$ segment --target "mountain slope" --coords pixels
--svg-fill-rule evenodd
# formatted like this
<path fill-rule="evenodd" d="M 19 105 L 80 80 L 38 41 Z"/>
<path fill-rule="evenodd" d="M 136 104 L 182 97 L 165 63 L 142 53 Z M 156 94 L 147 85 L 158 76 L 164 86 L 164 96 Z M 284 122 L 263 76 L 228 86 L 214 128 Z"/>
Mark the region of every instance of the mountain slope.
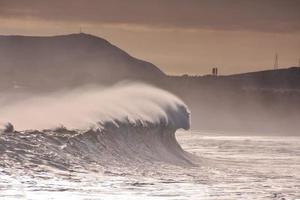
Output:
<path fill-rule="evenodd" d="M 0 84 L 3 87 L 9 87 L 12 85 L 19 85 L 31 88 L 39 87 L 48 88 L 54 88 L 66 86 L 74 86 L 89 83 L 110 83 L 125 79 L 142 80 L 150 80 L 165 76 L 162 71 L 152 64 L 135 58 L 101 38 L 86 34 L 75 34 L 59 36 L 43 37 L 19 36 L 0 36 L 0 71 L 1 75 Z"/>

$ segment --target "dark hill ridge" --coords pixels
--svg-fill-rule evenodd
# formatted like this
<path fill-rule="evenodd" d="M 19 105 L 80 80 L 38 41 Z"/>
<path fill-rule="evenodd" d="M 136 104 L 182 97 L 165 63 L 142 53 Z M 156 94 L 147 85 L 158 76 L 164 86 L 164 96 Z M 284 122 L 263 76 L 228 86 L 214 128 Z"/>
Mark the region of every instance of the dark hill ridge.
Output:
<path fill-rule="evenodd" d="M 200 85 L 209 87 L 222 88 L 233 88 L 254 89 L 258 89 L 271 90 L 275 89 L 280 90 L 284 89 L 289 90 L 300 90 L 300 67 L 292 67 L 288 68 L 284 68 L 275 70 L 269 70 L 230 75 L 220 76 L 204 75 L 206 76 L 191 76 L 187 75 L 179 76 L 169 76 L 169 81 L 180 82 L 183 84 L 196 85 L 200 86 Z"/>
<path fill-rule="evenodd" d="M 85 84 L 95 84 L 99 83 L 110 84 L 124 80 L 140 80 L 156 84 L 164 84 L 169 85 L 169 82 L 178 87 L 178 84 L 183 85 L 192 85 L 214 87 L 273 88 L 300 89 L 300 68 L 295 67 L 287 69 L 272 70 L 216 77 L 208 76 L 167 76 L 157 67 L 151 63 L 134 58 L 124 51 L 108 42 L 107 40 L 89 34 L 82 33 L 56 36 L 0 36 L 0 89 L 8 89 L 15 85 L 23 86 L 29 88 L 34 88 L 39 87 L 42 89 L 75 86 Z"/>
<path fill-rule="evenodd" d="M 101 38 L 87 34 L 82 33 L 68 35 L 43 37 L 21 36 L 0 36 L 0 68 L 1 78 L 0 82 L 2 86 L 14 84 L 22 85 L 28 87 L 35 87 L 38 85 L 42 87 L 53 87 L 72 86 L 90 83 L 98 83 L 99 81 L 111 83 L 124 79 L 150 80 L 156 78 L 163 77 L 164 73 L 153 64 L 134 58 L 122 50 Z"/>
<path fill-rule="evenodd" d="M 250 87 L 265 88 L 265 89 L 269 88 L 280 89 L 300 89 L 300 67 L 293 67 L 285 69 L 269 70 L 268 70 L 256 72 L 252 72 L 227 76 L 225 78 L 235 81 L 233 82 L 237 82 L 245 87 L 249 86 Z"/>

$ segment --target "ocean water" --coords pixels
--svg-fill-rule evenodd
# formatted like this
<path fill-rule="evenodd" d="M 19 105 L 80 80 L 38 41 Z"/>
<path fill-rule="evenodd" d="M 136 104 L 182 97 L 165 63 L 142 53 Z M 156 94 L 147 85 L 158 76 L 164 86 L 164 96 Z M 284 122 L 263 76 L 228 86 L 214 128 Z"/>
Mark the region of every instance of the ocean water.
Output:
<path fill-rule="evenodd" d="M 132 161 L 126 162 L 120 158 L 116 159 L 111 158 L 105 163 L 82 157 L 82 161 L 71 158 L 72 162 L 68 161 L 61 161 L 53 142 L 47 147 L 47 151 L 52 148 L 48 155 L 44 151 L 35 152 L 34 145 L 42 149 L 46 147 L 37 142 L 46 143 L 35 133 L 34 139 L 24 133 L 19 139 L 12 141 L 12 137 L 5 135 L 8 133 L 1 133 L 0 150 L 1 154 L 0 169 L 0 199 L 109 199 L 196 199 L 280 199 L 300 199 L 300 137 L 279 137 L 209 136 L 204 132 L 176 132 L 176 138 L 184 151 L 189 152 L 194 165 L 171 163 L 162 159 L 153 159 L 157 161 L 148 161 L 145 156 Z M 39 153 L 45 157 L 37 159 Z M 67 156 L 75 156 L 69 152 Z M 91 144 L 87 144 L 91 148 L 93 148 Z M 132 153 L 139 149 L 134 149 Z M 15 142 L 19 145 L 14 146 Z M 81 158 L 82 154 L 77 156 Z"/>
<path fill-rule="evenodd" d="M 183 101 L 166 91 L 143 84 L 123 84 L 104 89 L 96 87 L 57 92 L 43 96 L 30 94 L 23 98 L 17 98 L 4 95 L 0 99 L 0 126 L 0 165 L 0 199 L 28 199 L 32 200 L 49 199 L 98 199 L 141 199 L 194 200 L 205 199 L 209 200 L 240 199 L 300 199 L 300 137 L 237 137 L 213 136 L 209 133 L 181 131 L 177 130 L 188 130 L 190 126 L 190 111 Z"/>

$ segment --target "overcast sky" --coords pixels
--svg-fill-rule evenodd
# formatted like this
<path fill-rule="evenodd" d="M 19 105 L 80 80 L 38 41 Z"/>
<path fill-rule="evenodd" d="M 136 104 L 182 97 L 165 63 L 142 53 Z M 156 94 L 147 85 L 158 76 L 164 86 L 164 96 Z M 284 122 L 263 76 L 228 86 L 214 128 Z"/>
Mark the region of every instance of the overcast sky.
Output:
<path fill-rule="evenodd" d="M 213 66 L 218 66 L 221 73 L 226 74 L 245 72 L 272 68 L 275 52 L 279 52 L 279 63 L 281 67 L 296 66 L 300 57 L 300 0 L 53 0 L 49 1 L 35 0 L 0 0 L 0 34 L 46 35 L 63 34 L 78 32 L 80 27 L 86 32 L 105 38 L 134 56 L 152 62 L 168 74 L 208 74 Z"/>

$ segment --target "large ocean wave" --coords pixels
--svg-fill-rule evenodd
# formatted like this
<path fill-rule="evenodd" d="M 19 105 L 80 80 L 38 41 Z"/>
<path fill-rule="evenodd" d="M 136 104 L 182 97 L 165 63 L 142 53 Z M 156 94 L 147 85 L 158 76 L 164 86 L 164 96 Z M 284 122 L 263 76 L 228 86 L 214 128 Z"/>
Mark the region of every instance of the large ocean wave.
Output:
<path fill-rule="evenodd" d="M 0 154 L 7 160 L 0 165 L 13 168 L 18 163 L 22 165 L 50 165 L 62 169 L 67 169 L 71 166 L 84 166 L 88 163 L 96 163 L 99 167 L 137 165 L 141 164 L 162 162 L 178 165 L 192 165 L 191 156 L 183 150 L 177 142 L 175 135 L 176 129 L 190 129 L 190 113 L 183 101 L 167 91 L 143 84 L 132 84 L 124 83 L 108 88 L 85 87 L 68 92 L 64 91 L 45 96 L 37 96 L 6 104 L 1 106 L 0 120 L 7 126 L 3 126 L 0 136 Z"/>

